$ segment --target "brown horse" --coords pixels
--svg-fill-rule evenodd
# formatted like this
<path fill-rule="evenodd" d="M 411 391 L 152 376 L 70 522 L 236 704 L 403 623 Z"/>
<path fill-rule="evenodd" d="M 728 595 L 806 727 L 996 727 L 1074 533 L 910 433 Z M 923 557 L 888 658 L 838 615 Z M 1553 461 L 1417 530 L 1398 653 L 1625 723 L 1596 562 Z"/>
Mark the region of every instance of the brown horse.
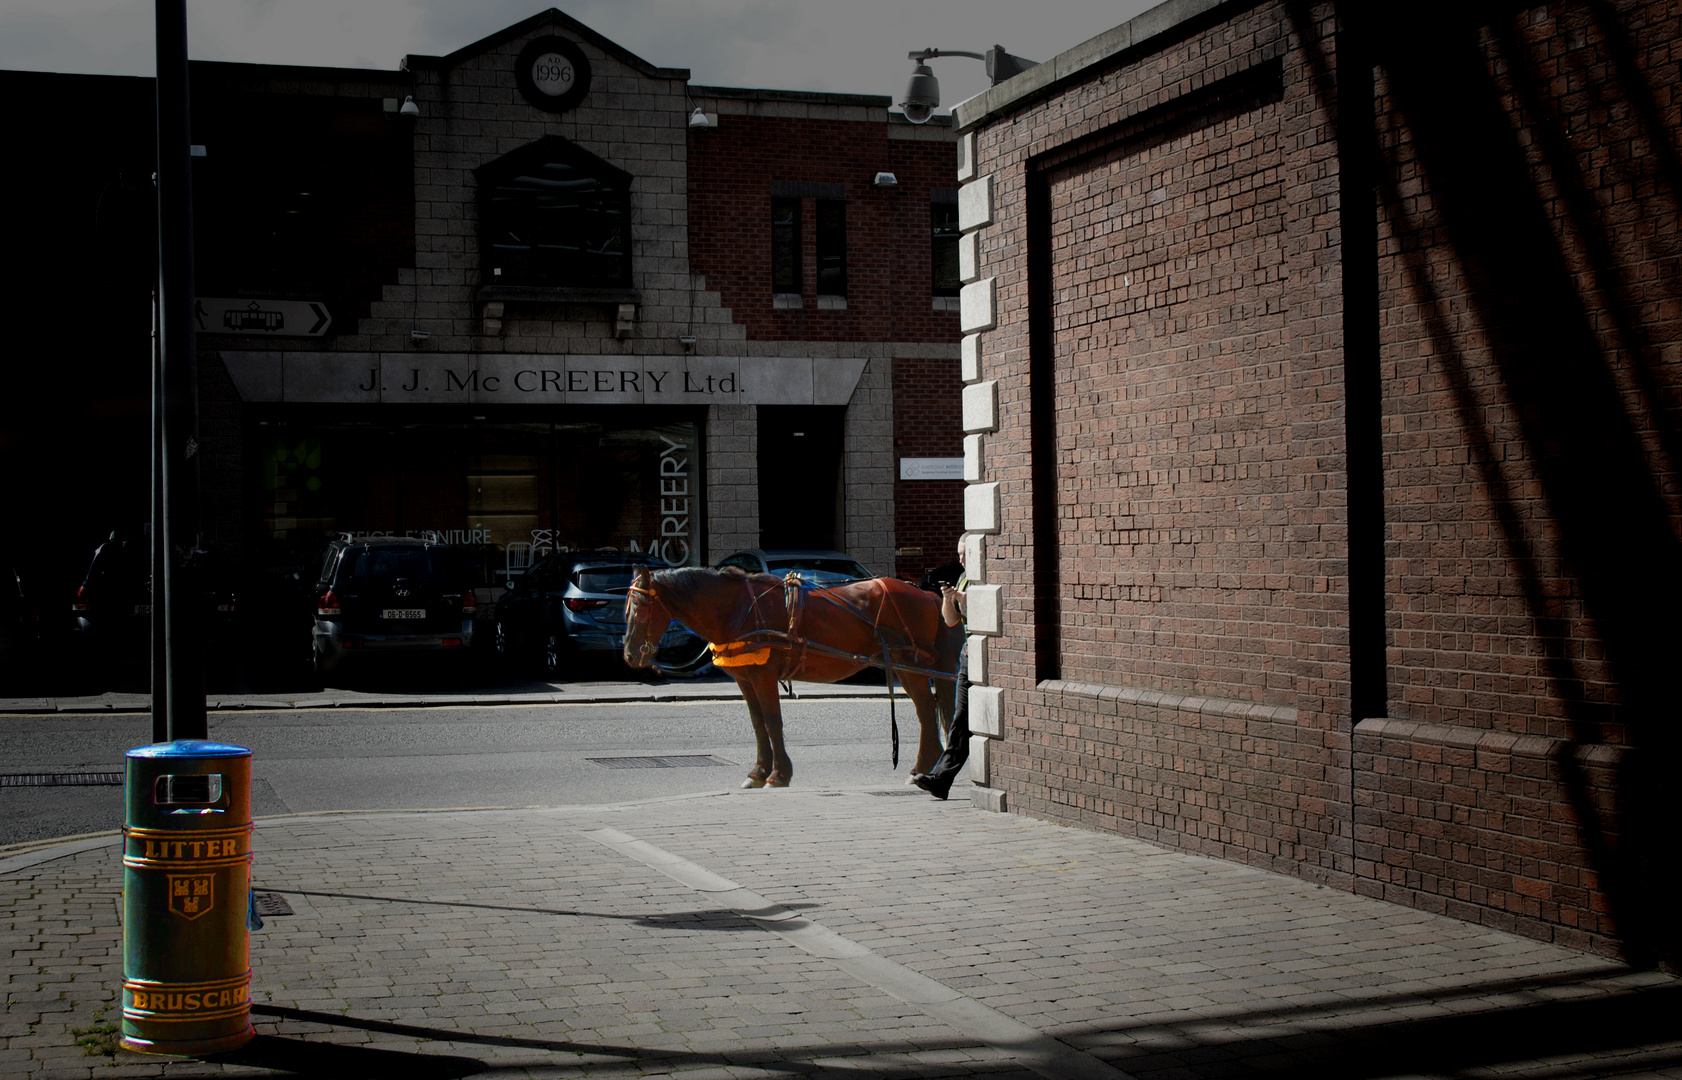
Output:
<path fill-rule="evenodd" d="M 648 667 L 667 625 L 675 619 L 712 644 L 716 663 L 735 679 L 747 705 L 756 737 L 757 759 L 742 787 L 787 787 L 794 769 L 784 746 L 778 681 L 835 682 L 877 662 L 934 672 L 955 672 L 963 634 L 941 619 L 939 598 L 909 583 L 884 577 L 820 589 L 765 574 L 748 574 L 736 569 L 677 568 L 652 572 L 640 567 L 626 600 L 625 661 L 633 667 Z M 927 772 L 940 754 L 940 716 L 951 717 L 956 682 L 951 677 L 932 679 L 912 674 L 901 685 L 914 704 L 921 726 L 914 772 Z"/>

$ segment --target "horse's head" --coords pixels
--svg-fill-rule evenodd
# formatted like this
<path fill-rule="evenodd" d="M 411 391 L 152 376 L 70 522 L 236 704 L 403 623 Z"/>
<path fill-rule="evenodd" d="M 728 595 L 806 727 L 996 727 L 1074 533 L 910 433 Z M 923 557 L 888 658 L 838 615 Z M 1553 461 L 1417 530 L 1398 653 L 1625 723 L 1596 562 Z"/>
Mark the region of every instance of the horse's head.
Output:
<path fill-rule="evenodd" d="M 633 581 L 627 593 L 625 610 L 626 632 L 624 637 L 623 654 L 626 663 L 633 668 L 645 668 L 652 665 L 660 640 L 671 621 L 671 617 L 655 592 L 652 573 L 647 566 L 638 566 L 635 571 Z"/>

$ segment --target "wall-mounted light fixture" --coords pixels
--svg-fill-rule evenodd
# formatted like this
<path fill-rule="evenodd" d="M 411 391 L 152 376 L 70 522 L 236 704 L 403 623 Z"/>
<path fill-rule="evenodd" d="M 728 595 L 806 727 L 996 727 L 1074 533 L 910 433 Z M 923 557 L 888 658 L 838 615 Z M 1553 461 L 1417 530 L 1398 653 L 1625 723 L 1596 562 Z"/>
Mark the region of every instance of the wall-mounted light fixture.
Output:
<path fill-rule="evenodd" d="M 678 335 L 678 340 L 686 352 L 693 352 L 697 345 L 698 340 L 696 335 L 688 334 Z"/>
<path fill-rule="evenodd" d="M 412 343 L 418 346 L 423 344 L 430 338 L 430 332 L 419 329 L 412 329 L 410 335 Z"/>
<path fill-rule="evenodd" d="M 876 172 L 871 185 L 876 188 L 883 188 L 897 186 L 898 182 L 894 172 Z"/>
<path fill-rule="evenodd" d="M 698 106 L 697 106 L 688 118 L 688 127 L 691 129 L 701 129 L 711 127 L 712 123 L 707 114 Z"/>
<path fill-rule="evenodd" d="M 399 115 L 406 118 L 414 119 L 420 117 L 420 111 L 414 100 L 413 95 L 405 96 L 404 102 L 398 111 Z"/>
<path fill-rule="evenodd" d="M 926 62 L 933 58 L 947 56 L 962 56 L 984 60 L 993 85 L 997 85 L 1009 78 L 1038 65 L 1037 63 L 1008 53 L 1002 45 L 996 45 L 985 53 L 927 48 L 909 53 L 908 58 L 918 63 L 908 84 L 904 101 L 899 105 L 907 120 L 915 124 L 925 124 L 939 105 L 939 84 Z"/>

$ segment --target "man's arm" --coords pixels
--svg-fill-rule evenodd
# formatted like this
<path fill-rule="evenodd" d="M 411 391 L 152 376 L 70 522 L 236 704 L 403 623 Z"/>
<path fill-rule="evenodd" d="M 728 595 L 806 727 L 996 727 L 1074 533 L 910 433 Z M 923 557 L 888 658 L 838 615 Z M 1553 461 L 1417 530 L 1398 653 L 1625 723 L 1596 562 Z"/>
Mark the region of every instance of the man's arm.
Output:
<path fill-rule="evenodd" d="M 964 619 L 966 614 L 964 593 L 948 585 L 942 584 L 942 603 L 941 612 L 943 620 L 947 626 L 958 626 Z"/>

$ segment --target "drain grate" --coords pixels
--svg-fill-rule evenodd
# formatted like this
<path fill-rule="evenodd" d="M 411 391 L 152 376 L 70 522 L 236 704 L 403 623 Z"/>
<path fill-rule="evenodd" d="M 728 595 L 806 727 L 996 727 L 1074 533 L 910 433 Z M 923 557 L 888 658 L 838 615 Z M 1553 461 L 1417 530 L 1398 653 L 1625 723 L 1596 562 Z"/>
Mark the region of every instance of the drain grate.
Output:
<path fill-rule="evenodd" d="M 252 898 L 256 913 L 260 916 L 289 916 L 295 914 L 286 899 L 279 895 L 271 893 L 253 893 Z"/>
<path fill-rule="evenodd" d="M 671 755 L 659 756 L 592 758 L 586 760 L 609 768 L 620 769 L 674 768 L 720 766 L 734 766 L 736 763 L 711 755 Z"/>
<path fill-rule="evenodd" d="M 0 787 L 71 786 L 121 786 L 124 782 L 124 775 L 120 772 L 99 772 L 95 773 L 60 773 L 0 775 Z"/>
<path fill-rule="evenodd" d="M 879 791 L 872 791 L 867 794 L 875 796 L 918 796 L 927 794 L 919 788 L 912 787 L 904 789 Z"/>

